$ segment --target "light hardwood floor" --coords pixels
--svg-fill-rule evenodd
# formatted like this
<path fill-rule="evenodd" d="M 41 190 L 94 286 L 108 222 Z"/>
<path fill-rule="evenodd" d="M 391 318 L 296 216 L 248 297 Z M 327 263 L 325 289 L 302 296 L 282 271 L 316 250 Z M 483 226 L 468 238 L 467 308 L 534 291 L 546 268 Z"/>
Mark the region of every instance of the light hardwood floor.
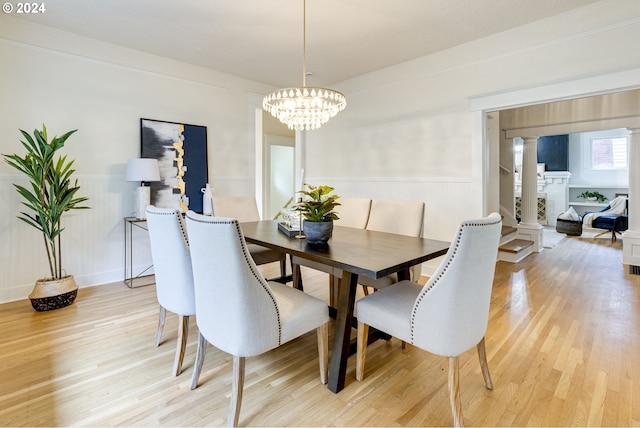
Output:
<path fill-rule="evenodd" d="M 640 276 L 629 275 L 621 263 L 621 241 L 568 237 L 554 248 L 531 256 L 518 264 L 499 262 L 497 266 L 486 345 L 495 390 L 485 390 L 475 348 L 461 356 L 461 397 L 467 426 L 640 426 Z M 130 290 L 120 283 L 82 289 L 74 305 L 57 311 L 36 313 L 26 300 L 0 305 L 0 426 L 212 426 L 225 425 L 231 388 L 231 357 L 210 346 L 197 390 L 188 389 L 195 357 L 197 329 L 193 321 L 182 375 L 171 376 L 178 317 L 168 314 L 163 344 L 153 347 L 158 311 L 153 285 Z M 376 342 L 368 349 L 365 381 L 357 382 L 354 376 L 355 356 L 350 359 L 345 390 L 335 395 L 319 382 L 315 332 L 262 356 L 248 359 L 240 424 L 251 426 L 445 426 L 453 424 L 448 402 L 446 360 L 409 346 L 403 351 L 398 340 Z M 303 270 L 307 292 L 328 299 L 327 275 Z M 276 275 L 278 266 L 266 266 L 267 277 Z"/>

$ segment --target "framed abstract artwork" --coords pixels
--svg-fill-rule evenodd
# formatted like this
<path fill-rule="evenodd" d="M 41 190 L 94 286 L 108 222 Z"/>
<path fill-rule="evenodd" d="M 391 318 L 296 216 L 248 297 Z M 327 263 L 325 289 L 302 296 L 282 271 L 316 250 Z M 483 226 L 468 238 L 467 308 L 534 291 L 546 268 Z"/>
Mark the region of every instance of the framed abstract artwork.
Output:
<path fill-rule="evenodd" d="M 141 158 L 157 158 L 159 166 L 160 181 L 150 183 L 151 204 L 159 207 L 170 208 L 176 208 L 184 212 L 190 209 L 196 212 L 202 212 L 202 194 L 201 189 L 205 187 L 208 180 L 207 147 L 207 127 L 194 125 L 148 119 L 141 118 Z"/>

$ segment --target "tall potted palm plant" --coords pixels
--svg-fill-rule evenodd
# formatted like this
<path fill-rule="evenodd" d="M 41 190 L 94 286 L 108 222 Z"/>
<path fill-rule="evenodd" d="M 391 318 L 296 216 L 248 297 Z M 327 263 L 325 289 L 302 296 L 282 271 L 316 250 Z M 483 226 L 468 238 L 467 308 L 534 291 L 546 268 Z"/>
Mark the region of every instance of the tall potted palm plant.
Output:
<path fill-rule="evenodd" d="M 3 154 L 6 163 L 28 176 L 30 187 L 14 184 L 17 191 L 22 197 L 22 203 L 29 211 L 19 213 L 18 218 L 41 232 L 49 264 L 50 277 L 37 280 L 34 288 L 29 297 L 34 309 L 41 311 L 55 309 L 70 305 L 76 298 L 78 288 L 72 275 L 67 275 L 62 266 L 61 235 L 64 229 L 61 224 L 61 216 L 69 210 L 90 208 L 82 205 L 88 198 L 75 196 L 80 188 L 76 180 L 72 181 L 71 175 L 76 171 L 72 167 L 74 160 L 67 160 L 67 156 L 56 156 L 67 140 L 77 129 L 48 140 L 46 127 L 43 123 L 42 131 L 35 129 L 32 136 L 23 130 L 20 130 L 24 138 L 21 142 L 27 152 L 22 156 L 17 154 L 9 155 Z"/>

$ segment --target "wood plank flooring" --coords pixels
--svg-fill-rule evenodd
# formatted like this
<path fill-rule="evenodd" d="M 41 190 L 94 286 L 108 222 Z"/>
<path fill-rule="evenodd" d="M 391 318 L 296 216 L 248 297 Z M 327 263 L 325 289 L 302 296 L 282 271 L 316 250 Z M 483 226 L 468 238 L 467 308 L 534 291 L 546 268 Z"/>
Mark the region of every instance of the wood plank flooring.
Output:
<path fill-rule="evenodd" d="M 465 423 L 470 426 L 640 426 L 640 276 L 629 275 L 621 262 L 622 241 L 568 237 L 553 248 L 530 256 L 517 265 L 499 261 L 497 265 L 486 344 L 488 361 L 494 385 L 493 391 L 485 390 L 475 348 L 460 357 L 461 391 Z M 58 311 L 36 313 L 26 300 L 0 305 L 0 426 L 225 426 L 231 390 L 231 357 L 210 346 L 197 390 L 189 390 L 196 348 L 197 328 L 193 319 L 182 375 L 171 376 L 178 317 L 169 313 L 161 346 L 154 346 L 158 309 L 153 286 L 131 289 L 119 283 L 81 289 L 74 305 Z M 239 425 L 250 426 L 448 426 L 453 424 L 448 402 L 446 360 L 409 346 L 403 351 L 398 340 L 376 342 L 369 347 L 364 381 L 355 381 L 355 357 L 350 358 L 345 389 L 335 395 L 319 382 L 315 333 L 311 333 L 263 356 L 247 359 L 245 386 Z M 328 300 L 327 276 L 314 271 L 302 270 L 306 291 Z M 264 269 L 267 276 L 275 276 L 279 267 L 275 264 Z"/>

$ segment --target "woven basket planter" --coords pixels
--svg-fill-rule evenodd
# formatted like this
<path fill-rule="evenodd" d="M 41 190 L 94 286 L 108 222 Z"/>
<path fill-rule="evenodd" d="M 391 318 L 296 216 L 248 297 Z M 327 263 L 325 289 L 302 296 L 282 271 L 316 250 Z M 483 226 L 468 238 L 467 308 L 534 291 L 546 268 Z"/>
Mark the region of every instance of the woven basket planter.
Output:
<path fill-rule="evenodd" d="M 575 221 L 571 220 L 566 220 L 558 218 L 556 222 L 556 231 L 559 233 L 564 233 L 568 235 L 576 236 L 580 236 L 582 233 L 582 220 Z"/>
<path fill-rule="evenodd" d="M 33 308 L 37 311 L 45 311 L 62 308 L 71 305 L 74 301 L 77 295 L 78 287 L 76 284 L 73 276 L 69 275 L 60 279 L 52 279 L 50 278 L 37 280 L 33 290 L 29 297 Z"/>

